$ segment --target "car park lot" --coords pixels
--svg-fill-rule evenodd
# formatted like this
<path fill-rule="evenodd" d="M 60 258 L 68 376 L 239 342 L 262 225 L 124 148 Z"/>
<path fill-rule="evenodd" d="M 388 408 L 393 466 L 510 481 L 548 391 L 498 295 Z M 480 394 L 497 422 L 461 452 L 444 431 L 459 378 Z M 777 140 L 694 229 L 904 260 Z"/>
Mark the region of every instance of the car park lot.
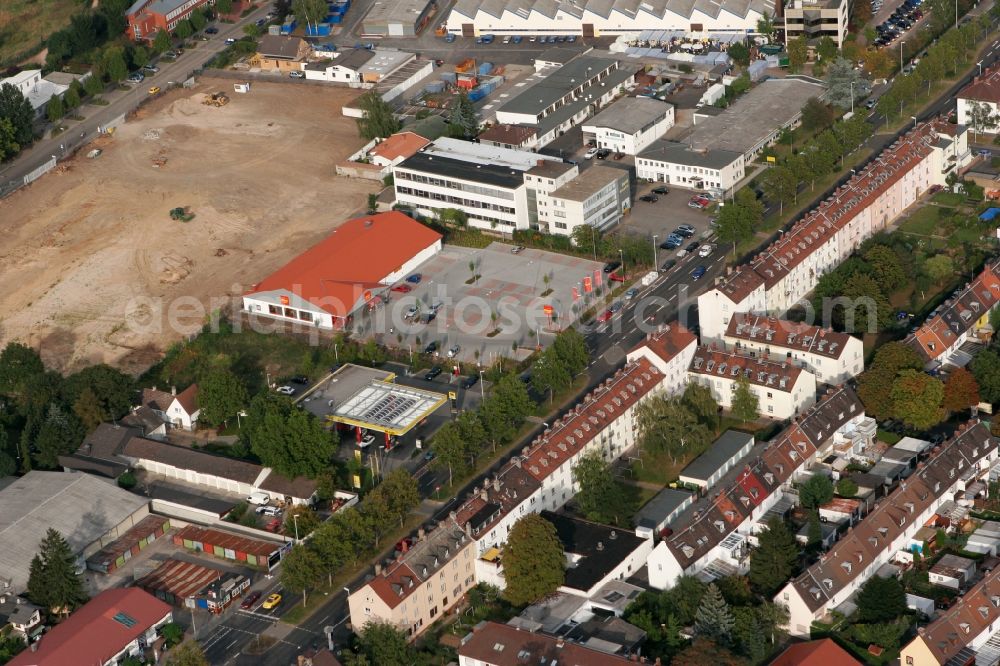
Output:
<path fill-rule="evenodd" d="M 521 353 L 525 354 L 536 345 L 535 330 L 540 328 L 538 341 L 545 344 L 548 319 L 543 307 L 550 304 L 557 314 L 558 324 L 564 327 L 574 320 L 572 290 L 579 287 L 583 279 L 602 269 L 603 263 L 530 248 L 514 253 L 515 245 L 497 242 L 483 249 L 449 246 L 418 269 L 421 279 L 408 293 L 393 293 L 390 303 L 374 312 L 375 332 L 384 334 L 387 344 L 409 345 L 422 351 L 431 341 L 437 343 L 437 353 L 443 360 L 454 345 L 461 346 L 456 358 L 463 361 L 475 361 L 477 352 L 486 363 L 493 354 L 512 355 L 512 342 L 524 347 Z M 470 263 L 474 265 L 478 278 L 473 280 Z M 487 334 L 498 328 L 500 333 L 490 338 Z M 548 288 L 552 294 L 541 297 Z M 397 334 L 403 337 L 402 343 L 396 338 Z"/>
<path fill-rule="evenodd" d="M 694 234 L 685 239 L 682 247 L 687 245 L 692 240 L 701 241 L 709 236 L 711 231 L 710 222 L 714 216 L 714 212 L 701 211 L 688 206 L 688 202 L 697 192 L 674 186 L 655 183 L 640 183 L 638 188 L 640 197 L 652 194 L 653 189 L 667 188 L 668 194 L 656 193 L 657 202 L 648 202 L 637 199 L 630 213 L 619 228 L 620 232 L 641 234 L 649 237 L 657 235 L 657 245 L 664 243 L 668 235 L 680 226 L 686 224 L 694 228 Z M 677 252 L 660 249 L 659 254 L 661 261 Z"/>

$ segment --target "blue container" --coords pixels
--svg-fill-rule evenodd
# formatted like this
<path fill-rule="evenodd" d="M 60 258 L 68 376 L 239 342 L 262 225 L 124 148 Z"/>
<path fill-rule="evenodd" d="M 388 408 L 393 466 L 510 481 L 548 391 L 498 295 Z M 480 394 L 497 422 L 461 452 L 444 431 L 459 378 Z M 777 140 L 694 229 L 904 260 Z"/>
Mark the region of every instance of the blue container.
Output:
<path fill-rule="evenodd" d="M 486 76 L 492 71 L 493 67 L 492 63 L 486 62 L 480 64 L 478 68 L 478 72 L 479 76 Z"/>
<path fill-rule="evenodd" d="M 333 24 L 338 24 L 342 23 L 343 19 L 343 15 L 335 15 L 331 17 L 330 17 L 328 21 L 328 23 Z"/>
<path fill-rule="evenodd" d="M 428 93 L 434 94 L 443 92 L 446 88 L 446 84 L 443 80 L 429 83 L 425 86 L 424 90 Z"/>
<path fill-rule="evenodd" d="M 476 88 L 469 92 L 468 97 L 470 101 L 475 102 L 479 101 L 486 97 L 486 92 L 480 88 Z"/>
<path fill-rule="evenodd" d="M 307 26 L 306 31 L 306 35 L 311 36 L 329 36 L 331 33 L 331 27 L 329 23 L 319 23 L 321 24 Z"/>
<path fill-rule="evenodd" d="M 452 84 L 456 83 L 457 79 L 457 74 L 453 72 L 440 72 L 440 79 L 447 82 Z"/>

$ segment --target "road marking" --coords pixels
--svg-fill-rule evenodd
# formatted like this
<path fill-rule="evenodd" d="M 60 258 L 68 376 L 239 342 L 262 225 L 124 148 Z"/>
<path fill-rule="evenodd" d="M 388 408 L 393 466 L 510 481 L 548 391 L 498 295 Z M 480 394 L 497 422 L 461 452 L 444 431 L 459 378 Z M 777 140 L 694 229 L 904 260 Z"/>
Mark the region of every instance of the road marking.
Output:
<path fill-rule="evenodd" d="M 344 617 L 339 621 L 335 624 L 332 626 L 335 627 L 339 626 L 345 622 L 349 619 L 349 615 Z"/>
<path fill-rule="evenodd" d="M 238 641 L 239 643 L 239 639 L 237 638 L 238 639 L 234 639 L 226 648 L 227 651 L 231 649 Z"/>
<path fill-rule="evenodd" d="M 668 302 L 673 301 L 678 296 L 675 294 L 668 299 Z"/>

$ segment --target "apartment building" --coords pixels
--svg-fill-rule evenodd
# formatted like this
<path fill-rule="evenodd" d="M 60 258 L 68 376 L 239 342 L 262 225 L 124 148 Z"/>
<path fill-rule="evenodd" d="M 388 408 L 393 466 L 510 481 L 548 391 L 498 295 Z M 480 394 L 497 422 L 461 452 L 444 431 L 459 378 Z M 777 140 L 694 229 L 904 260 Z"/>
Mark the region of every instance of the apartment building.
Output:
<path fill-rule="evenodd" d="M 811 624 L 852 597 L 873 574 L 899 552 L 908 548 L 911 537 L 930 519 L 944 502 L 954 499 L 955 494 L 988 475 L 990 467 L 998 459 L 997 444 L 984 423 L 974 420 L 962 425 L 951 439 L 932 450 L 931 457 L 884 499 L 878 501 L 865 518 L 857 524 L 810 568 L 788 583 L 775 597 L 775 602 L 785 604 L 790 612 L 790 634 L 806 638 L 809 634 Z"/>
<path fill-rule="evenodd" d="M 648 333 L 645 340 L 627 353 L 627 361 L 633 362 L 641 358 L 647 359 L 663 375 L 662 390 L 669 395 L 678 393 L 684 389 L 688 381 L 688 370 L 698 345 L 698 337 L 678 322 L 673 323 L 660 326 L 656 332 Z"/>
<path fill-rule="evenodd" d="M 729 276 L 725 277 L 698 299 L 702 335 L 710 339 L 721 339 L 735 313 L 782 314 L 805 298 L 814 288 L 820 277 L 837 266 L 860 246 L 863 241 L 882 230 L 933 185 L 945 185 L 948 174 L 956 172 L 970 161 L 966 128 L 934 120 L 918 126 L 900 138 L 773 243 Z M 867 331 L 868 322 L 852 321 L 854 332 Z"/>
<path fill-rule="evenodd" d="M 558 637 L 526 630 L 506 624 L 487 622 L 474 628 L 472 633 L 464 638 L 459 649 L 459 666 L 521 666 L 529 664 L 569 664 L 577 666 L 624 666 L 632 662 L 628 659 Z"/>
<path fill-rule="evenodd" d="M 864 369 L 864 353 L 862 341 L 846 333 L 837 332 L 827 328 L 747 313 L 740 313 L 733 316 L 729 323 L 722 341 L 727 348 L 741 354 L 788 363 L 806 370 L 815 375 L 817 382 L 836 385 L 860 374 Z"/>
<path fill-rule="evenodd" d="M 556 189 L 545 193 L 537 190 L 536 195 L 539 229 L 548 233 L 569 236 L 581 225 L 600 231 L 607 230 L 617 225 L 631 205 L 629 175 L 626 170 L 605 166 L 595 165 Z"/>
<path fill-rule="evenodd" d="M 613 103 L 585 122 L 582 128 L 584 143 L 593 142 L 594 146 L 629 155 L 637 155 L 649 145 L 664 135 L 674 124 L 675 111 L 673 105 L 656 99 L 645 97 L 626 97 Z"/>
<path fill-rule="evenodd" d="M 758 399 L 760 414 L 769 418 L 780 419 L 790 418 L 814 404 L 816 399 L 816 378 L 811 372 L 782 360 L 771 360 L 703 346 L 696 350 L 689 368 L 689 379 L 708 387 L 721 407 L 728 409 L 732 408 L 733 397 L 741 379 L 746 379 L 750 390 Z"/>
<path fill-rule="evenodd" d="M 838 48 L 842 46 L 847 35 L 850 0 L 791 0 L 785 3 L 783 15 L 787 39 L 803 36 L 808 40 L 817 39 L 828 36 L 836 42 Z"/>
<path fill-rule="evenodd" d="M 987 70 L 979 76 L 975 77 L 971 83 L 960 91 L 957 96 L 957 120 L 959 124 L 966 126 L 975 133 L 997 133 L 1000 129 L 1000 66 L 994 66 Z"/>
<path fill-rule="evenodd" d="M 961 663 L 969 663 L 974 658 L 975 663 L 995 663 L 1000 653 L 996 638 L 1000 625 L 1000 568 L 995 568 L 946 610 L 942 611 L 929 625 L 917 627 L 917 636 L 901 649 L 899 663 L 908 666 L 943 666 L 963 656 Z"/>
<path fill-rule="evenodd" d="M 799 417 L 754 458 L 722 479 L 719 484 L 720 490 L 698 500 L 673 522 L 673 534 L 655 547 L 648 561 L 649 585 L 659 589 L 671 588 L 681 575 L 693 575 L 712 578 L 745 572 L 749 564 L 747 537 L 758 530 L 758 524 L 783 496 L 785 490 L 809 465 L 827 455 L 830 450 L 855 439 L 870 442 L 875 432 L 874 420 L 865 417 L 862 404 L 850 387 L 840 387 L 830 391 Z"/>
<path fill-rule="evenodd" d="M 612 59 L 581 55 L 556 66 L 542 67 L 518 85 L 520 91 L 499 106 L 495 113 L 496 123 L 532 127 L 537 131 L 530 149 L 541 148 L 573 127 L 582 124 L 632 86 L 640 66 Z"/>
<path fill-rule="evenodd" d="M 415 637 L 451 606 L 456 605 L 470 586 L 482 581 L 503 587 L 502 550 L 509 532 L 518 519 L 527 514 L 558 510 L 580 489 L 571 471 L 579 458 L 591 451 L 599 451 L 607 460 L 614 460 L 636 444 L 636 408 L 643 399 L 661 390 L 662 374 L 645 356 L 629 363 L 590 392 L 578 405 L 555 422 L 472 493 L 435 530 L 419 534 L 415 544 L 387 565 L 377 567 L 374 576 L 349 596 L 349 608 L 355 628 L 377 620 L 391 623 Z"/>
<path fill-rule="evenodd" d="M 189 17 L 195 11 L 201 7 L 214 4 L 213 0 L 136 0 L 125 12 L 128 36 L 135 42 L 152 42 L 160 31 L 173 32 L 179 23 Z"/>
<path fill-rule="evenodd" d="M 745 162 L 742 154 L 734 151 L 719 149 L 696 150 L 683 143 L 662 139 L 658 139 L 637 155 L 636 163 L 637 178 L 694 189 L 706 188 L 724 191 L 733 189 L 745 176 Z"/>
<path fill-rule="evenodd" d="M 991 314 L 1000 304 L 1000 259 L 986 265 L 972 282 L 956 292 L 932 313 L 921 327 L 904 341 L 921 356 L 929 366 L 936 367 L 946 365 L 965 366 L 972 357 L 961 349 L 968 341 L 988 343 L 994 334 L 990 321 Z"/>

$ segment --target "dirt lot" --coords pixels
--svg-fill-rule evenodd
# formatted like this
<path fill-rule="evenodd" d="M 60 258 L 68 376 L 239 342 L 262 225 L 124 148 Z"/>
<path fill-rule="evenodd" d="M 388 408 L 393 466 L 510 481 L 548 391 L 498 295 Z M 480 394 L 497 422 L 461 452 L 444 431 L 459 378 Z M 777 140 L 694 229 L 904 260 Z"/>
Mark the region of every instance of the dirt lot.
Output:
<path fill-rule="evenodd" d="M 93 144 L 105 152 L 95 160 L 85 158 L 86 149 L 29 187 L 0 202 L 0 346 L 15 338 L 40 349 L 49 367 L 65 370 L 105 361 L 135 372 L 153 363 L 161 351 L 185 334 L 168 326 L 156 312 L 165 312 L 183 296 L 193 297 L 207 307 L 211 299 L 239 293 L 330 232 L 336 225 L 365 206 L 366 195 L 377 188 L 373 182 L 334 177 L 334 164 L 362 146 L 353 120 L 340 115 L 340 106 L 356 97 L 358 91 L 257 82 L 249 95 L 232 94 L 232 81 L 204 80 L 193 89 L 173 91 L 146 106 L 112 136 Z M 201 104 L 206 91 L 227 90 L 233 101 L 221 109 Z M 188 205 L 196 218 L 187 224 L 169 219 L 170 208 Z"/>

